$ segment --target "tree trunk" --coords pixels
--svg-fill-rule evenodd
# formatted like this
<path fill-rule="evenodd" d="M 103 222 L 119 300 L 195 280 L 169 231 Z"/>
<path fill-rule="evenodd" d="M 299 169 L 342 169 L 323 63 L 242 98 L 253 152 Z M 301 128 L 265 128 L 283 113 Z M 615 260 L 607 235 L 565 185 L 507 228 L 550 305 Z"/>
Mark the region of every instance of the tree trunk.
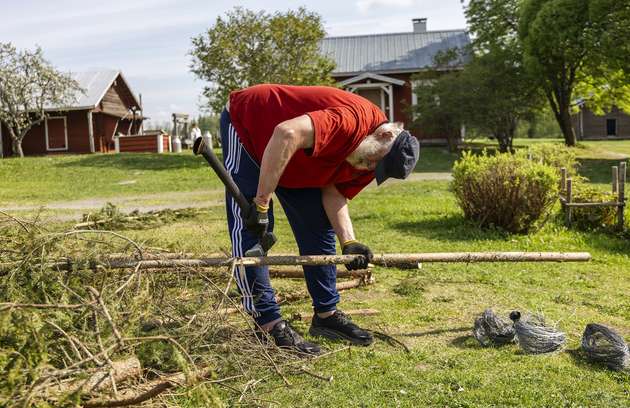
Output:
<path fill-rule="evenodd" d="M 12 146 L 13 154 L 19 156 L 17 157 L 23 158 L 24 156 L 21 140 L 13 139 L 12 142 Z"/>
<path fill-rule="evenodd" d="M 500 132 L 496 132 L 492 135 L 497 139 L 499 150 L 502 153 L 506 153 L 510 151 L 511 147 L 511 143 L 508 136 L 507 136 L 505 132 L 501 131 Z"/>
<path fill-rule="evenodd" d="M 552 86 L 546 90 L 546 94 L 551 106 L 564 138 L 566 145 L 572 147 L 576 145 L 576 136 L 571 121 L 570 109 L 571 95 L 571 91 L 568 84 L 565 88 L 560 87 L 560 85 L 552 84 Z"/>
<path fill-rule="evenodd" d="M 571 121 L 570 108 L 569 103 L 564 103 L 566 104 L 559 105 L 560 113 L 557 117 L 559 124 L 567 146 L 574 147 L 577 141 L 574 129 Z"/>

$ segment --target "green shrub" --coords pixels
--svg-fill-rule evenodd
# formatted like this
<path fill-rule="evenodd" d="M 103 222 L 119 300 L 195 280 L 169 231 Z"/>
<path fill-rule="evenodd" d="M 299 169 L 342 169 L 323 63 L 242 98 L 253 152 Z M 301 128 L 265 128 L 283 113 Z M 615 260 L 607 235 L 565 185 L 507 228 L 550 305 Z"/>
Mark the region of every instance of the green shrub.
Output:
<path fill-rule="evenodd" d="M 572 209 L 572 225 L 578 228 L 584 229 L 613 228 L 617 225 L 617 207 L 577 207 Z M 617 201 L 616 195 L 611 192 L 602 192 L 592 187 L 585 183 L 574 183 L 572 194 L 572 202 L 580 203 L 613 202 Z"/>
<path fill-rule="evenodd" d="M 462 209 L 466 218 L 471 220 L 483 227 L 497 227 L 510 232 L 526 232 L 546 216 L 557 198 L 558 188 L 557 174 L 551 166 L 527 159 L 524 155 L 499 154 L 491 156 L 484 151 L 480 156 L 467 152 L 454 164 L 452 187 L 458 203 Z"/>
<path fill-rule="evenodd" d="M 519 151 L 519 154 L 529 155 L 533 161 L 536 161 L 551 166 L 559 173 L 561 168 L 566 168 L 568 176 L 573 176 L 577 175 L 577 169 L 579 165 L 574 148 L 570 148 L 559 142 L 560 143 L 543 143 L 532 145 L 527 151 L 523 150 Z"/>

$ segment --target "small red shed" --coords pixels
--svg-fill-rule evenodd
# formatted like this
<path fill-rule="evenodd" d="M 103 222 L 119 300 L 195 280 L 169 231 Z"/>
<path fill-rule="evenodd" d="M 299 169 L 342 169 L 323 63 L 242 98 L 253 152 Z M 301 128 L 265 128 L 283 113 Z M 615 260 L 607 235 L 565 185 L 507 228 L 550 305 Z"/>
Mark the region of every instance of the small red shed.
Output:
<path fill-rule="evenodd" d="M 143 121 L 140 104 L 120 71 L 116 70 L 104 70 L 78 73 L 72 75 L 85 92 L 76 98 L 76 103 L 70 106 L 52 106 L 45 109 L 49 114 L 48 119 L 29 130 L 23 140 L 22 145 L 25 155 L 37 155 L 59 153 L 86 153 L 115 151 L 114 135 L 118 133 L 127 134 L 137 134 Z M 11 140 L 5 126 L 0 123 L 0 145 L 5 157 L 11 155 Z"/>

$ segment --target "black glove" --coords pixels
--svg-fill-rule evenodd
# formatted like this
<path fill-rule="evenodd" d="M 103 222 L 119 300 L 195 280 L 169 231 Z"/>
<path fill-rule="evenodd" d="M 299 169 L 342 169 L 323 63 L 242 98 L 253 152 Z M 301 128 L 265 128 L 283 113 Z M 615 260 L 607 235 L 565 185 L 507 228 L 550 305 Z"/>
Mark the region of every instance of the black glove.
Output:
<path fill-rule="evenodd" d="M 254 202 L 252 202 L 249 207 L 245 216 L 245 226 L 247 230 L 255 236 L 261 238 L 267 230 L 269 222 L 268 215 L 268 208 L 262 207 L 258 205 Z"/>
<path fill-rule="evenodd" d="M 366 245 L 362 244 L 355 240 L 347 241 L 342 245 L 342 255 L 363 255 L 363 257 L 359 257 L 353 261 L 345 265 L 347 270 L 356 270 L 365 269 L 368 267 L 368 263 L 372 261 L 373 257 L 373 253 Z"/>

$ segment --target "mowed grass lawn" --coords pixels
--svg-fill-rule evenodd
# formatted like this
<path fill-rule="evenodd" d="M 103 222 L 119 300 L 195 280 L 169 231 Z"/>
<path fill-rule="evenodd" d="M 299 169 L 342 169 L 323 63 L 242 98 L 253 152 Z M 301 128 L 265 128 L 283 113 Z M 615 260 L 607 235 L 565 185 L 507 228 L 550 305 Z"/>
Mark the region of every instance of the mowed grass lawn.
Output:
<path fill-rule="evenodd" d="M 392 335 L 410 347 L 410 353 L 381 341 L 368 348 L 355 347 L 308 364 L 311 370 L 334 378 L 331 384 L 305 375 L 288 377 L 293 385 L 286 388 L 279 377 L 271 375 L 253 389 L 262 406 L 337 407 L 420 407 L 424 406 L 457 407 L 520 406 L 543 407 L 630 407 L 630 375 L 587 363 L 578 352 L 580 337 L 587 323 L 596 322 L 612 326 L 630 341 L 630 239 L 609 234 L 569 230 L 555 217 L 540 230 L 524 236 L 481 230 L 464 220 L 446 181 L 416 180 L 367 189 L 349 204 L 358 238 L 378 253 L 466 251 L 590 251 L 594 258 L 590 263 L 540 264 L 531 263 L 455 264 L 425 264 L 417 271 L 375 268 L 376 284 L 342 293 L 341 309 L 375 308 L 379 315 L 355 318 L 361 325 Z M 0 161 L 0 203 L 31 203 L 130 194 L 159 193 L 219 188 L 219 184 L 202 159 L 191 156 L 130 155 L 126 156 L 76 156 Z M 516 345 L 494 348 L 481 348 L 470 334 L 474 318 L 489 306 L 504 316 L 512 310 L 539 312 L 569 335 L 567 350 L 553 355 L 531 356 L 522 354 Z M 194 218 L 148 230 L 124 230 L 119 232 L 149 245 L 206 254 L 230 247 L 223 206 L 215 206 Z M 587 170 L 602 188 L 610 181 L 610 163 L 616 163 L 629 152 L 630 142 L 609 145 L 586 144 L 579 155 L 594 162 Z M 456 156 L 436 148 L 425 150 L 418 172 L 447 172 Z M 278 210 L 276 228 L 279 239 L 275 253 L 297 253 L 285 216 Z M 309 301 L 284 306 L 285 315 L 310 311 Z M 172 401 L 179 406 L 194 407 L 193 401 L 181 395 Z M 276 281 L 279 288 L 302 287 L 300 282 Z M 340 343 L 322 342 L 329 349 L 341 348 Z M 306 333 L 308 323 L 295 323 L 296 328 Z M 136 184 L 112 184 L 128 179 L 137 179 Z M 246 385 L 235 380 L 231 385 L 241 390 Z M 101 189 L 91 184 L 102 179 Z"/>

